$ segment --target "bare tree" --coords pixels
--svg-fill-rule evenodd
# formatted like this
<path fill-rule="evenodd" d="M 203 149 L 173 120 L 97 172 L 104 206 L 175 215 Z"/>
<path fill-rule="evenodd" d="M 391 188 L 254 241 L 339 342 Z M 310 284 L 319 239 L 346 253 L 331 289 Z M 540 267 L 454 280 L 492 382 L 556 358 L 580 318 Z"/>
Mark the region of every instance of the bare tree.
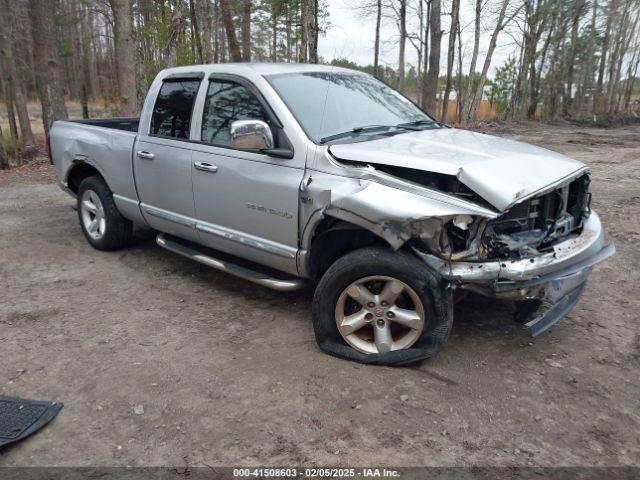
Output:
<path fill-rule="evenodd" d="M 587 5 L 585 0 L 574 0 L 573 5 L 571 23 L 570 47 L 567 53 L 567 57 L 565 61 L 566 69 L 566 87 L 565 94 L 563 98 L 563 115 L 568 116 L 573 103 L 573 95 L 574 77 L 576 58 L 578 51 L 578 37 L 580 21 L 584 13 L 584 7 Z"/>
<path fill-rule="evenodd" d="M 319 62 L 318 51 L 318 45 L 320 28 L 319 21 L 319 0 L 311 0 L 311 7 L 310 30 L 309 53 L 309 59 L 310 63 L 316 64 Z"/>
<path fill-rule="evenodd" d="M 5 170 L 10 168 L 10 164 L 9 159 L 4 143 L 4 137 L 3 135 L 1 125 L 0 127 L 0 170 Z"/>
<path fill-rule="evenodd" d="M 398 88 L 401 92 L 405 90 L 405 50 L 407 34 L 406 16 L 407 10 L 406 0 L 399 0 L 398 24 L 399 32 L 399 46 L 398 69 L 398 76 L 399 80 L 398 84 Z"/>
<path fill-rule="evenodd" d="M 523 4 L 525 13 L 524 20 L 521 61 L 513 96 L 512 101 L 512 115 L 516 117 L 521 116 L 525 108 L 528 85 L 533 85 L 533 89 L 529 92 L 532 97 L 537 95 L 536 76 L 536 58 L 539 51 L 538 47 L 542 35 L 548 24 L 551 4 L 549 0 L 524 0 Z"/>
<path fill-rule="evenodd" d="M 243 0 L 243 9 L 242 32 L 243 56 L 244 61 L 251 61 L 251 0 Z"/>
<path fill-rule="evenodd" d="M 514 12 L 507 20 L 506 17 L 507 8 L 510 0 L 502 0 L 502 3 L 496 24 L 490 40 L 489 47 L 485 57 L 483 68 L 478 83 L 478 85 L 472 100 L 469 116 L 473 121 L 476 118 L 478 109 L 483 97 L 485 83 L 493 55 L 497 44 L 497 40 L 500 33 L 505 27 L 507 23 L 515 17 L 519 9 Z"/>
<path fill-rule="evenodd" d="M 17 74 L 14 52 L 13 40 L 10 35 L 12 30 L 10 16 L 12 12 L 11 7 L 12 3 L 7 0 L 3 0 L 0 4 L 0 54 L 2 57 L 2 63 L 6 71 L 7 84 L 9 83 L 13 92 L 13 99 L 20 126 L 20 134 L 23 148 L 28 155 L 32 155 L 36 151 L 35 142 L 31 127 L 27 105 L 27 98 L 22 84 Z"/>
<path fill-rule="evenodd" d="M 300 17 L 301 21 L 300 30 L 300 51 L 299 60 L 303 62 L 318 63 L 318 59 L 317 46 L 319 30 L 318 19 L 318 2 L 315 0 L 300 0 Z"/>
<path fill-rule="evenodd" d="M 382 0 L 376 0 L 376 15 L 375 30 L 374 53 L 374 75 L 380 79 L 381 76 L 379 69 L 380 38 L 380 34 L 382 13 Z"/>
<path fill-rule="evenodd" d="M 300 34 L 299 32 L 300 39 L 299 62 L 305 63 L 308 61 L 309 39 L 309 35 L 310 11 L 309 4 L 310 0 L 300 0 Z"/>
<path fill-rule="evenodd" d="M 47 2 L 32 0 L 30 2 L 32 25 L 31 29 L 33 38 L 34 50 L 35 72 L 40 99 L 42 106 L 43 124 L 46 136 L 48 135 L 51 125 L 54 121 L 68 118 L 64 97 L 63 82 L 56 53 L 54 49 L 56 39 L 54 30 L 55 24 L 55 12 L 56 2 L 52 0 Z"/>
<path fill-rule="evenodd" d="M 597 84 L 600 96 L 603 92 L 604 80 L 607 58 L 611 34 L 611 30 L 617 6 L 617 0 L 610 0 L 607 11 L 607 19 L 605 32 L 602 44 L 598 77 Z"/>
<path fill-rule="evenodd" d="M 461 105 L 461 117 L 462 122 L 469 122 L 470 106 L 468 100 L 471 96 L 479 51 L 481 26 L 482 0 L 476 0 L 475 7 L 474 38 L 474 43 L 466 88 L 464 93 L 460 99 Z"/>
<path fill-rule="evenodd" d="M 451 23 L 448 46 L 447 68 L 446 85 L 443 98 L 442 114 L 441 119 L 442 122 L 446 122 L 448 111 L 449 98 L 452 87 L 452 78 L 455 55 L 456 36 L 459 18 L 460 0 L 452 0 Z"/>
<path fill-rule="evenodd" d="M 223 22 L 227 37 L 230 55 L 233 62 L 242 62 L 242 55 L 236 33 L 234 22 L 231 13 L 229 2 L 229 0 L 220 0 L 220 8 Z"/>
<path fill-rule="evenodd" d="M 10 130 L 10 135 L 14 144 L 17 144 L 19 140 L 18 130 L 14 106 L 15 100 L 15 94 L 13 90 L 13 84 L 8 74 L 8 69 L 5 65 L 5 60 L 0 50 L 0 78 L 4 94 L 4 98 Z"/>
<path fill-rule="evenodd" d="M 203 63 L 211 63 L 213 60 L 213 46 L 212 23 L 212 13 L 210 0 L 198 0 L 198 9 L 201 13 L 202 25 L 202 47 Z"/>
<path fill-rule="evenodd" d="M 374 75 L 379 78 L 383 77 L 380 67 L 380 52 L 381 38 L 380 38 L 383 14 L 384 5 L 382 0 L 353 0 L 346 3 L 352 9 L 357 12 L 357 17 L 361 20 L 366 21 L 374 17 L 375 32 L 374 43 L 374 54 L 373 65 Z"/>
<path fill-rule="evenodd" d="M 116 53 L 115 58 L 118 85 L 119 107 L 119 115 L 126 117 L 134 117 L 137 113 L 136 86 L 135 63 L 136 65 L 136 47 L 133 26 L 133 18 L 130 0 L 109 0 L 113 14 L 114 41 Z"/>
<path fill-rule="evenodd" d="M 199 25 L 198 20 L 198 16 L 194 0 L 189 0 L 189 7 L 190 17 L 194 39 L 194 41 L 198 55 L 199 63 L 204 63 L 203 46 Z M 204 22 L 206 22 L 210 19 L 204 17 Z M 208 3 L 208 0 L 205 2 Z"/>
<path fill-rule="evenodd" d="M 168 39 L 165 51 L 166 55 L 166 67 L 172 67 L 177 66 L 178 62 L 178 48 L 180 43 L 182 32 L 182 12 L 180 8 L 174 8 L 173 13 L 172 11 L 169 27 L 169 32 Z"/>
<path fill-rule="evenodd" d="M 429 62 L 427 74 L 426 73 L 423 89 L 423 105 L 426 110 L 435 116 L 437 103 L 438 82 L 440 65 L 440 52 L 442 35 L 440 14 L 441 16 L 441 0 L 432 0 L 431 5 L 429 19 L 430 36 L 429 41 Z"/>

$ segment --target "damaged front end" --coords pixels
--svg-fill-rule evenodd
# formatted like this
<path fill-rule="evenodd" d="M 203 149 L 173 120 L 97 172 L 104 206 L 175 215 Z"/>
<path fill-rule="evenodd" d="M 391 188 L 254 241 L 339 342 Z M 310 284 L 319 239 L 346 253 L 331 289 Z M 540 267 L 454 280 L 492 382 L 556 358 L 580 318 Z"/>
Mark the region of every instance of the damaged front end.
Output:
<path fill-rule="evenodd" d="M 314 171 L 303 184 L 301 199 L 301 218 L 315 218 L 304 225 L 305 236 L 311 235 L 315 224 L 322 218 L 331 217 L 356 225 L 372 232 L 397 250 L 408 243 L 444 259 L 453 260 L 477 256 L 481 248 L 481 235 L 489 220 L 497 218 L 499 214 L 488 205 L 473 202 L 466 191 L 459 195 L 420 184 L 394 175 L 377 165 L 358 166 L 345 163 L 338 163 L 350 176 L 338 177 Z"/>
<path fill-rule="evenodd" d="M 580 298 L 592 266 L 616 252 L 612 244 L 606 245 L 599 217 L 590 209 L 589 176 L 585 168 L 571 176 L 521 199 L 516 198 L 511 205 L 500 211 L 471 190 L 457 176 L 423 171 L 395 166 L 339 160 L 327 153 L 329 160 L 348 175 L 339 177 L 314 171 L 303 187 L 301 210 L 317 221 L 321 218 L 332 217 L 367 229 L 386 241 L 394 249 L 409 247 L 449 286 L 497 298 L 516 300 L 535 300 L 552 306 L 546 312 L 527 323 L 532 335 L 540 334 L 564 316 Z M 305 235 L 313 236 L 313 222 L 306 224 Z"/>
<path fill-rule="evenodd" d="M 589 175 L 585 173 L 571 182 L 516 204 L 504 214 L 489 223 L 484 233 L 482 242 L 486 258 L 515 259 L 534 257 L 551 250 L 556 243 L 567 236 L 580 233 L 586 219 L 590 213 L 591 196 L 589 189 L 590 180 Z"/>

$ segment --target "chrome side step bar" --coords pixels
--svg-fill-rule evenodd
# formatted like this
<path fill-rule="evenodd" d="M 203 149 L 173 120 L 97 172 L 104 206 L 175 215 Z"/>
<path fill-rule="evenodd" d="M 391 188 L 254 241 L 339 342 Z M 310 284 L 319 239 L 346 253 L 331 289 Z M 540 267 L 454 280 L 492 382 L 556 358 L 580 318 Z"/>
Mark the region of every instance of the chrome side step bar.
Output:
<path fill-rule="evenodd" d="M 274 278 L 260 272 L 238 265 L 225 261 L 214 258 L 188 246 L 182 244 L 175 240 L 169 238 L 164 234 L 158 234 L 156 241 L 159 246 L 172 252 L 216 269 L 233 275 L 268 288 L 280 291 L 292 291 L 301 289 L 304 285 L 304 281 L 300 279 L 283 280 Z"/>

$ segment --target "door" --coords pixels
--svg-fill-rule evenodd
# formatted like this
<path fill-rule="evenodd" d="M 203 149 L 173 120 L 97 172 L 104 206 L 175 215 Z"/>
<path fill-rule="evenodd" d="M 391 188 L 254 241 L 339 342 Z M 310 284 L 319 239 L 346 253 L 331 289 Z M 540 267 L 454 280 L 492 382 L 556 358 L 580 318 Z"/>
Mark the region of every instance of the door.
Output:
<path fill-rule="evenodd" d="M 273 133 L 276 148 L 291 147 L 278 122 L 259 92 L 240 79 L 223 78 L 210 79 L 203 109 L 200 142 L 193 145 L 192 162 L 193 189 L 198 232 L 202 243 L 217 249 L 285 271 L 296 273 L 296 255 L 298 248 L 298 209 L 299 189 L 304 171 L 304 157 L 289 159 L 276 158 L 257 152 L 231 149 L 229 129 L 234 120 L 261 120 L 268 123 Z"/>
<path fill-rule="evenodd" d="M 197 241 L 197 233 L 195 232 L 194 207 L 191 174 L 191 160 L 192 152 L 189 140 L 191 120 L 193 108 L 201 79 L 190 79 L 172 78 L 163 82 L 154 106 L 149 133 L 140 136 L 133 153 L 136 185 L 141 202 L 142 212 L 150 226 L 164 232 Z"/>

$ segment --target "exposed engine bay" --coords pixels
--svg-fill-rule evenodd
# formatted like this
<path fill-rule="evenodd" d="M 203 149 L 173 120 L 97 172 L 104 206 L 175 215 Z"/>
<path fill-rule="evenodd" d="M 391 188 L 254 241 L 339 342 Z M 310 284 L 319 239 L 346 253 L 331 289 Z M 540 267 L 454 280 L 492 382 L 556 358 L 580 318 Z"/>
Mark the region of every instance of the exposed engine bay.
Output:
<path fill-rule="evenodd" d="M 572 234 L 580 234 L 584 220 L 589 214 L 591 196 L 589 192 L 590 179 L 587 173 L 568 184 L 544 194 L 516 204 L 507 212 L 496 219 L 489 222 L 483 234 L 482 243 L 488 258 L 517 259 L 538 255 L 552 249 L 554 244 Z"/>
<path fill-rule="evenodd" d="M 585 173 L 573 180 L 554 189 L 516 203 L 504 213 L 498 216 L 497 209 L 468 187 L 455 176 L 389 165 L 357 162 L 340 159 L 341 164 L 351 167 L 365 168 L 369 171 L 396 178 L 414 185 L 450 195 L 496 213 L 497 218 L 491 219 L 482 216 L 460 215 L 430 218 L 415 221 L 411 223 L 410 243 L 418 249 L 451 261 L 462 260 L 521 259 L 535 257 L 551 250 L 557 242 L 572 235 L 579 235 L 590 210 L 589 175 Z"/>

